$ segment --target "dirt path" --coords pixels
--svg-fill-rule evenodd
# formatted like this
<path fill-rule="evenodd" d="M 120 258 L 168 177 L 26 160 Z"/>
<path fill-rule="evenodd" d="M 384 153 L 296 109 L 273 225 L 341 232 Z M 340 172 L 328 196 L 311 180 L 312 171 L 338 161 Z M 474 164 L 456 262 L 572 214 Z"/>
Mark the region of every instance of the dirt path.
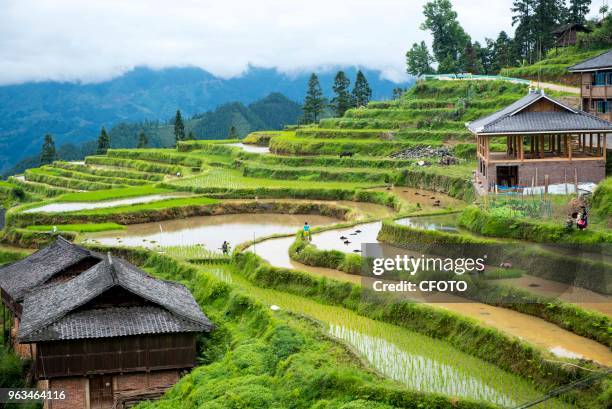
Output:
<path fill-rule="evenodd" d="M 556 91 L 565 92 L 580 95 L 581 91 L 579 87 L 574 87 L 558 84 L 533 81 L 530 84 L 534 87 L 546 89 Z"/>

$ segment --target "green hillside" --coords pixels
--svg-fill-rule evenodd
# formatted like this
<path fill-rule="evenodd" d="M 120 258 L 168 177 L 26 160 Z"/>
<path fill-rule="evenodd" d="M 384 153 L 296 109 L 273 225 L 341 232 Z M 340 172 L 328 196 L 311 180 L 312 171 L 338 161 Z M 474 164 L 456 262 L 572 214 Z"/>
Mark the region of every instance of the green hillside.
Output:
<path fill-rule="evenodd" d="M 551 82 L 576 86 L 580 83 L 567 71 L 567 68 L 580 62 L 598 55 L 608 50 L 607 48 L 589 50 L 574 46 L 550 50 L 544 59 L 533 64 L 517 67 L 505 68 L 501 70 L 500 75 L 505 76 L 523 78 L 536 81 Z"/>

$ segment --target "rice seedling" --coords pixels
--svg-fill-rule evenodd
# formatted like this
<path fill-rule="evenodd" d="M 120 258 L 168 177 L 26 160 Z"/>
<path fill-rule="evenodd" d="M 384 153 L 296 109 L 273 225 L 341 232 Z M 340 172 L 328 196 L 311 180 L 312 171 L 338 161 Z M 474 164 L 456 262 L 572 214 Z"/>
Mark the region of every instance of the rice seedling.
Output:
<path fill-rule="evenodd" d="M 369 319 L 342 308 L 324 305 L 308 299 L 283 292 L 254 286 L 238 274 L 232 274 L 233 282 L 264 303 L 277 305 L 281 309 L 308 316 L 322 322 L 330 335 L 339 339 L 349 345 L 374 368 L 383 375 L 400 382 L 412 389 L 425 392 L 432 392 L 487 401 L 502 406 L 512 406 L 542 395 L 526 380 L 508 373 L 493 365 L 461 352 L 444 341 L 430 338 L 393 325 Z M 570 408 L 571 406 L 557 400 L 551 400 L 533 407 L 540 409 Z"/>

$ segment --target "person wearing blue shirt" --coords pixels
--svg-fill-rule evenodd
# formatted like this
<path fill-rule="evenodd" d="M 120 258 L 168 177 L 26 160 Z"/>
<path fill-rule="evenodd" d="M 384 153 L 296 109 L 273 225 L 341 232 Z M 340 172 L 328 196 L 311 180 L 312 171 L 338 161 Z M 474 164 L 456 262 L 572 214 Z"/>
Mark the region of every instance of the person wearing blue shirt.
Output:
<path fill-rule="evenodd" d="M 303 235 L 310 241 L 312 241 L 312 236 L 310 231 L 310 227 L 308 223 L 309 222 L 305 222 L 303 229 Z"/>

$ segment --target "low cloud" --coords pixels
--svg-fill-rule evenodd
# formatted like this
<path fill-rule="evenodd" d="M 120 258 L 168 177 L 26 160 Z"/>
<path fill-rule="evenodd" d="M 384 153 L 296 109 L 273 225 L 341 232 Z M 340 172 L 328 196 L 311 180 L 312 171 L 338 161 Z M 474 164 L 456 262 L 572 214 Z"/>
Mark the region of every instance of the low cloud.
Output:
<path fill-rule="evenodd" d="M 325 66 L 360 66 L 380 70 L 385 78 L 398 81 L 404 78 L 405 52 L 414 41 L 429 40 L 429 34 L 420 30 L 424 0 L 300 0 L 216 1 L 178 0 L 171 2 L 156 0 L 4 0 L 0 17 L 0 84 L 47 80 L 93 82 L 109 79 L 136 66 L 159 68 L 174 66 L 197 66 L 225 78 L 240 75 L 250 65 L 275 68 L 288 73 L 314 69 Z M 500 30 L 512 31 L 510 11 L 512 0 L 454 0 L 462 24 L 475 40 L 483 41 L 485 36 L 494 38 Z"/>

